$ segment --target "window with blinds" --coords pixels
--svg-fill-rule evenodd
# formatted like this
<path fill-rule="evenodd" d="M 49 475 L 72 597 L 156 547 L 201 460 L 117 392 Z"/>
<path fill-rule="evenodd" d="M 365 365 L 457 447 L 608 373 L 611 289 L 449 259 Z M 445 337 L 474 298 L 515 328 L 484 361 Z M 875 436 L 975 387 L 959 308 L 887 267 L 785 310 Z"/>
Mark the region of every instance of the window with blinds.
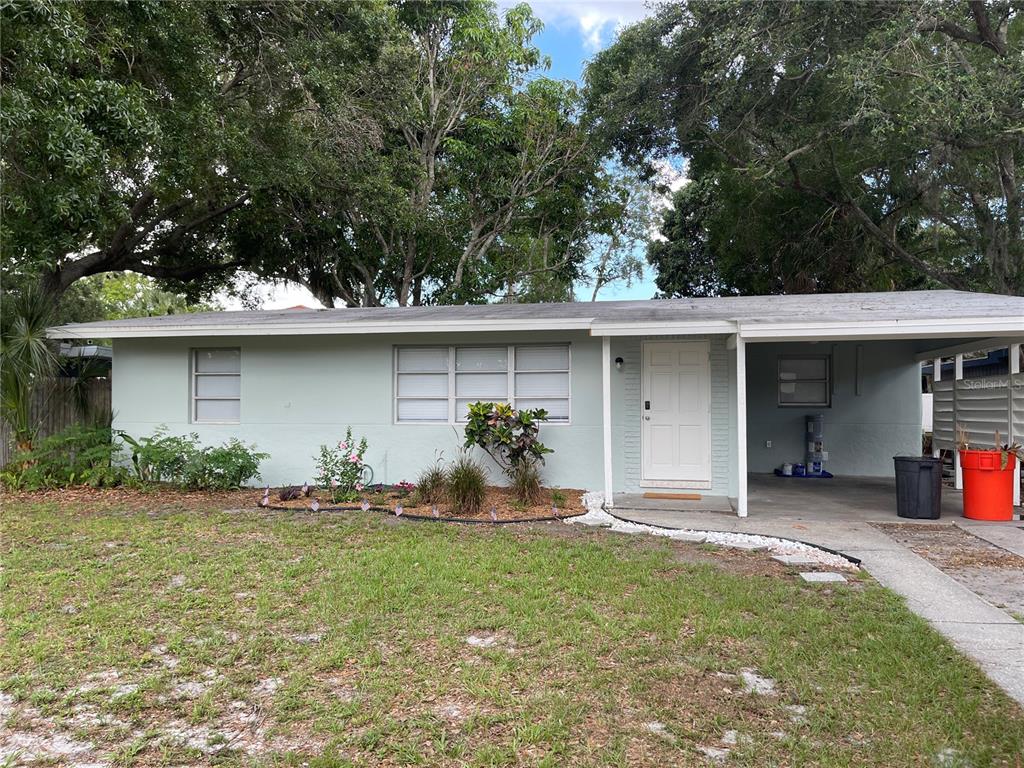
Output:
<path fill-rule="evenodd" d="M 449 346 L 445 347 L 399 347 L 395 353 L 395 418 L 397 422 L 416 423 L 460 423 L 465 421 L 468 407 L 473 402 L 507 402 L 518 408 L 546 408 L 551 422 L 569 423 L 570 417 L 570 347 L 563 345 Z"/>
<path fill-rule="evenodd" d="M 193 423 L 240 423 L 240 349 L 193 349 L 192 370 L 192 396 L 191 419 Z"/>

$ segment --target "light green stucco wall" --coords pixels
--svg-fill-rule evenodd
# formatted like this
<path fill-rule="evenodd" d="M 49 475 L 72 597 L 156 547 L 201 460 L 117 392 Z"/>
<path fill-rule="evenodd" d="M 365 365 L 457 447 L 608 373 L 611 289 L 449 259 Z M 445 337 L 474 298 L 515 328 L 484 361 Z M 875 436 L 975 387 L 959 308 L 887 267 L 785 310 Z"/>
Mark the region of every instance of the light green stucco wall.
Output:
<path fill-rule="evenodd" d="M 461 426 L 393 423 L 393 349 L 395 345 L 571 342 L 571 425 L 544 425 L 540 437 L 555 452 L 546 459 L 545 481 L 554 486 L 599 489 L 602 484 L 601 340 L 579 332 L 558 333 L 329 336 L 325 335 L 248 337 L 123 339 L 114 341 L 113 387 L 114 426 L 134 436 L 151 434 L 161 424 L 177 435 L 196 431 L 204 443 L 216 444 L 231 437 L 254 443 L 271 457 L 261 465 L 262 482 L 278 485 L 312 480 L 318 446 L 341 440 L 347 425 L 370 441 L 367 457 L 379 482 L 414 481 L 419 470 L 433 463 L 438 452 L 451 459 L 461 444 Z M 189 420 L 189 350 L 199 347 L 241 347 L 241 423 L 229 425 L 192 424 Z"/>
<path fill-rule="evenodd" d="M 836 475 L 892 477 L 894 455 L 920 455 L 922 449 L 920 368 L 915 359 L 915 343 L 907 341 L 870 341 L 866 342 L 776 343 L 747 343 L 748 455 L 749 471 L 755 473 L 771 472 L 784 462 L 803 462 L 805 449 L 805 416 L 815 413 L 823 413 L 825 443 L 831 459 L 824 466 Z M 833 391 L 831 408 L 805 408 L 779 407 L 777 403 L 777 359 L 780 354 L 831 354 L 833 359 Z M 856 348 L 862 344 L 860 395 L 856 393 Z M 765 448 L 766 440 L 772 440 L 772 448 Z"/>
<path fill-rule="evenodd" d="M 217 444 L 232 436 L 255 444 L 271 456 L 261 467 L 262 481 L 274 485 L 312 480 L 319 444 L 338 442 L 348 425 L 369 440 L 368 458 L 380 482 L 411 480 L 440 453 L 451 459 L 461 443 L 461 426 L 393 423 L 393 348 L 403 344 L 485 344 L 570 342 L 572 350 L 572 420 L 570 425 L 544 425 L 541 439 L 554 450 L 545 467 L 545 480 L 549 485 L 597 490 L 602 488 L 601 340 L 580 332 L 376 335 L 116 340 L 114 348 L 113 391 L 114 426 L 135 436 L 152 434 L 161 424 L 177 435 L 195 431 L 205 443 Z M 747 344 L 748 458 L 750 472 L 769 472 L 785 461 L 803 460 L 803 417 L 814 409 L 779 408 L 776 403 L 776 361 L 779 354 L 831 352 L 834 356 L 833 408 L 824 409 L 827 446 L 832 457 L 826 468 L 843 475 L 892 475 L 892 455 L 920 452 L 920 384 L 912 342 L 865 342 L 861 395 L 854 395 L 855 344 Z M 641 337 L 613 338 L 610 356 L 624 358 L 622 370 L 612 369 L 614 490 L 640 492 Z M 238 425 L 195 425 L 189 422 L 189 350 L 198 347 L 239 347 L 242 351 L 242 418 Z M 711 371 L 712 488 L 706 494 L 736 496 L 736 467 L 735 352 L 726 348 L 726 336 L 709 336 L 710 343 Z"/>

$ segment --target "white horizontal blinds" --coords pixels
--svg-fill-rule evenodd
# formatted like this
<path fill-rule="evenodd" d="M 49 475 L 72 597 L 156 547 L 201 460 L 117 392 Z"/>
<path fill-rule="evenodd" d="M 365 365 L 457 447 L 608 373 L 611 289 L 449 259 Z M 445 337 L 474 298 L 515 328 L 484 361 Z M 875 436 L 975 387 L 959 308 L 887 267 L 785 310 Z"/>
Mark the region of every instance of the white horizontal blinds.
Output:
<path fill-rule="evenodd" d="M 528 409 L 545 408 L 551 421 L 568 421 L 570 416 L 570 357 L 568 344 L 547 346 L 519 346 L 515 348 L 515 403 L 517 408 Z"/>
<path fill-rule="evenodd" d="M 197 349 L 193 351 L 192 420 L 198 423 L 238 423 L 240 419 L 240 381 L 241 377 L 240 358 L 240 349 Z"/>
<path fill-rule="evenodd" d="M 780 405 L 827 406 L 830 401 L 830 390 L 829 381 L 830 369 L 828 356 L 814 356 L 812 357 L 780 357 L 778 363 L 778 401 Z"/>
<path fill-rule="evenodd" d="M 396 369 L 397 421 L 407 421 L 447 422 L 449 418 L 449 347 L 398 348 Z"/>
<path fill-rule="evenodd" d="M 400 422 L 464 422 L 469 404 L 477 402 L 513 402 L 516 408 L 547 409 L 551 421 L 568 422 L 570 418 L 570 354 L 568 345 L 518 346 L 423 347 L 398 348 L 396 355 L 396 419 Z"/>
<path fill-rule="evenodd" d="M 466 418 L 469 404 L 477 402 L 509 402 L 508 365 L 509 348 L 504 345 L 499 347 L 460 347 L 455 349 L 455 419 L 463 422 Z"/>

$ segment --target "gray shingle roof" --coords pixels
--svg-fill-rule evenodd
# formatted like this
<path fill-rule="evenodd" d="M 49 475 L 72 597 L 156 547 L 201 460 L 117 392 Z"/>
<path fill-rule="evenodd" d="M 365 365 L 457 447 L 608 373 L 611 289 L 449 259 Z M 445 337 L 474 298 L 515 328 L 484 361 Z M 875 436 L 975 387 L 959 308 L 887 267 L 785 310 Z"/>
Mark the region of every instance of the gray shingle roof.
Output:
<path fill-rule="evenodd" d="M 106 337 L 160 335 L 198 335 L 207 330 L 223 333 L 229 329 L 243 336 L 285 327 L 296 332 L 351 332 L 365 326 L 396 332 L 422 330 L 424 326 L 460 326 L 458 330 L 472 330 L 477 323 L 483 330 L 497 323 L 518 323 L 531 328 L 570 326 L 584 328 L 609 324 L 709 323 L 720 322 L 769 325 L 808 322 L 920 321 L 934 320 L 937 325 L 952 319 L 981 318 L 1019 320 L 1024 334 L 1024 297 L 942 290 L 934 291 L 699 298 L 654 300 L 531 304 L 500 304 L 424 307 L 394 307 L 335 309 L 298 309 L 194 313 L 64 325 L 49 330 L 52 337 Z"/>

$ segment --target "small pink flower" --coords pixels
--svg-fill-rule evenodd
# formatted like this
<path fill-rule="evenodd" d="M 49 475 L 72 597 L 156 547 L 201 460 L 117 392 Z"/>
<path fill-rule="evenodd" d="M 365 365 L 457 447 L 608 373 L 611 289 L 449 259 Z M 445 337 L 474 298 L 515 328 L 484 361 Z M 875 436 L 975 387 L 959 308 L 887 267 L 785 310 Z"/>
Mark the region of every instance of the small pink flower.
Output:
<path fill-rule="evenodd" d="M 338 444 L 339 449 L 343 450 L 348 450 L 349 446 L 347 442 L 348 441 L 346 441 L 339 442 L 339 446 Z"/>
<path fill-rule="evenodd" d="M 359 463 L 360 459 L 357 453 L 352 453 L 349 458 L 351 462 L 355 463 Z"/>
<path fill-rule="evenodd" d="M 355 484 L 355 489 L 358 491 L 362 491 L 364 487 L 365 486 L 361 483 L 356 482 L 358 483 Z"/>
<path fill-rule="evenodd" d="M 338 482 L 337 480 L 332 478 L 330 481 L 330 485 L 333 489 L 338 487 Z"/>

